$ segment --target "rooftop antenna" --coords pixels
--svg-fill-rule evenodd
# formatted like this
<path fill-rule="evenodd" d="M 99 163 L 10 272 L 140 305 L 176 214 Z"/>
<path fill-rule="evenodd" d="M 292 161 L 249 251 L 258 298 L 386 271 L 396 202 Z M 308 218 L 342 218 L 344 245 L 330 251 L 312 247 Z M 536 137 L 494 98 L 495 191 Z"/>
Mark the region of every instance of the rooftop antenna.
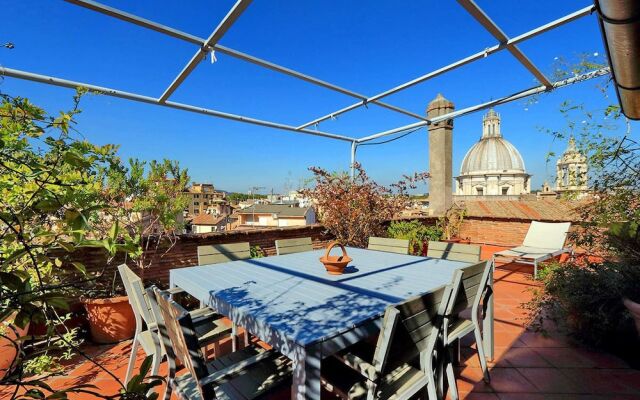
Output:
<path fill-rule="evenodd" d="M 256 201 L 255 196 L 256 192 L 262 189 L 265 189 L 265 187 L 261 187 L 253 186 L 250 190 L 252 197 L 253 202 L 252 207 L 252 225 L 255 229 L 255 209 Z"/>

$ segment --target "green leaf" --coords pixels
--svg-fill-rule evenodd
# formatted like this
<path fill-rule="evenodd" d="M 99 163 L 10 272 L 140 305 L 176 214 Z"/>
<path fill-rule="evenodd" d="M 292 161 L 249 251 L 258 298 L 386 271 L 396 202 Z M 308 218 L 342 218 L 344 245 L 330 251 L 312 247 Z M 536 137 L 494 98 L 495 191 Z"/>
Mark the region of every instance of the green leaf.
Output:
<path fill-rule="evenodd" d="M 18 292 L 24 285 L 23 280 L 19 278 L 16 274 L 7 272 L 0 272 L 0 284 L 11 290 Z"/>
<path fill-rule="evenodd" d="M 79 271 L 84 274 L 88 273 L 87 272 L 86 268 L 83 263 L 76 261 L 72 261 L 71 264 Z"/>

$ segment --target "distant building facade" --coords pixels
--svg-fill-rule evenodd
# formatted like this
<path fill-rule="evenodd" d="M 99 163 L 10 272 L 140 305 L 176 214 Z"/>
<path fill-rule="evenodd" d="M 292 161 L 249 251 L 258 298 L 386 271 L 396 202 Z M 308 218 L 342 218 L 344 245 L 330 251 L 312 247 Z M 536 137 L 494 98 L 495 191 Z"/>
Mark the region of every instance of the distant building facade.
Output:
<path fill-rule="evenodd" d="M 228 215 L 219 216 L 215 216 L 210 214 L 202 214 L 194 217 L 191 222 L 191 232 L 197 234 L 223 231 L 227 230 L 227 225 L 230 223 Z"/>
<path fill-rule="evenodd" d="M 557 161 L 556 170 L 556 192 L 563 194 L 574 194 L 580 197 L 589 194 L 588 179 L 588 166 L 586 156 L 581 153 L 577 150 L 574 137 L 570 137 L 567 149 Z"/>
<path fill-rule="evenodd" d="M 531 176 L 526 172 L 524 161 L 518 150 L 502 136 L 500 115 L 491 108 L 483 118 L 483 129 L 481 138 L 466 154 L 461 165 L 460 174 L 456 179 L 456 195 L 463 196 L 516 196 L 531 193 Z"/>
<path fill-rule="evenodd" d="M 210 214 L 216 216 L 227 215 L 231 213 L 231 208 L 224 192 L 215 190 L 215 188 L 212 184 L 200 183 L 194 183 L 187 191 L 186 193 L 190 200 L 186 211 L 189 216 L 196 216 L 206 214 Z"/>
<path fill-rule="evenodd" d="M 238 218 L 237 227 L 274 227 L 301 226 L 310 225 L 316 223 L 316 213 L 312 207 L 294 207 L 287 205 L 257 204 L 238 211 L 237 214 Z"/>

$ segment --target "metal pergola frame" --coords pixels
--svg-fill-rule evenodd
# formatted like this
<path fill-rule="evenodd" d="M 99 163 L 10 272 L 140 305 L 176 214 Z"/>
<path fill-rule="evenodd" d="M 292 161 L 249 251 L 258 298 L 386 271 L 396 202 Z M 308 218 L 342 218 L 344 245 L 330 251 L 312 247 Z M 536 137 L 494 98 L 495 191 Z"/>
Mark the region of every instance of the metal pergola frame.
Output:
<path fill-rule="evenodd" d="M 200 46 L 181 71 L 159 97 L 155 97 L 24 71 L 0 67 L 0 75 L 69 88 L 84 87 L 92 91 L 115 97 L 187 111 L 283 130 L 335 139 L 351 143 L 351 158 L 352 174 L 358 145 L 379 138 L 419 128 L 434 123 L 472 113 L 497 105 L 503 104 L 610 73 L 609 67 L 553 82 L 518 48 L 518 44 L 595 12 L 594 5 L 588 6 L 510 39 L 491 18 L 472 0 L 456 0 L 460 5 L 497 40 L 498 44 L 486 48 L 450 64 L 434 70 L 407 82 L 372 96 L 367 96 L 297 71 L 218 44 L 220 40 L 249 6 L 253 0 L 238 0 L 214 30 L 208 38 L 204 39 L 158 23 L 91 0 L 65 0 L 69 3 Z M 254 64 L 357 99 L 356 103 L 297 126 L 253 118 L 168 100 L 197 66 L 207 55 L 216 51 L 223 54 Z M 431 119 L 382 101 L 382 99 L 470 63 L 479 60 L 506 49 L 540 82 L 539 86 L 531 87 L 503 97 L 459 110 Z M 320 123 L 369 104 L 375 105 L 419 120 L 414 123 L 359 138 L 321 131 L 317 128 Z"/>

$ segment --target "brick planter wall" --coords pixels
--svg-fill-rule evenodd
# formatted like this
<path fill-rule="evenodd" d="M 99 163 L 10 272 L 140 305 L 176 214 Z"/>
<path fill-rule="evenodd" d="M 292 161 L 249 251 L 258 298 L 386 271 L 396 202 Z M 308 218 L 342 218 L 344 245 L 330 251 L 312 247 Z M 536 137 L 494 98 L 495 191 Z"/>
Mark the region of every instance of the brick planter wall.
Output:
<path fill-rule="evenodd" d="M 469 239 L 472 243 L 494 245 L 504 247 L 514 247 L 522 244 L 531 223 L 531 219 L 521 219 L 468 216 L 464 218 L 460 231 L 460 237 L 464 239 Z M 435 225 L 438 218 L 430 217 L 421 217 L 419 218 L 403 218 L 407 220 L 412 220 L 417 219 L 426 225 Z M 571 230 L 578 229 L 579 224 L 573 221 Z M 561 222 L 559 221 L 545 221 L 548 222 Z"/>
<path fill-rule="evenodd" d="M 311 237 L 314 248 L 324 248 L 334 237 L 328 234 L 324 227 L 316 224 L 311 226 L 279 228 L 271 228 L 241 231 L 219 232 L 215 233 L 182 235 L 174 246 L 163 256 L 159 256 L 165 251 L 161 248 L 151 260 L 151 266 L 142 270 L 135 268 L 132 262 L 127 262 L 134 270 L 138 274 L 146 281 L 168 284 L 169 274 L 170 269 L 197 265 L 197 246 L 226 243 L 248 242 L 253 246 L 259 246 L 267 256 L 276 255 L 275 240 L 280 239 Z M 73 254 L 72 260 L 83 262 L 89 272 L 98 272 L 104 269 L 106 279 L 111 279 L 118 266 L 125 261 L 124 256 L 118 255 L 107 265 L 106 253 L 99 249 L 83 249 Z"/>
<path fill-rule="evenodd" d="M 197 235 L 193 234 L 181 236 L 173 248 L 161 257 L 164 250 L 160 249 L 151 261 L 151 266 L 142 270 L 134 269 L 145 281 L 167 284 L 170 269 L 197 265 L 197 246 L 223 243 L 248 242 L 253 246 L 259 246 L 267 256 L 276 255 L 275 240 L 291 238 L 311 237 L 315 248 L 324 248 L 333 238 L 322 226 L 317 224 L 312 226 L 279 228 L 269 228 L 252 230 L 211 233 Z M 508 247 L 516 246 L 522 243 L 530 224 L 531 220 L 498 218 L 466 217 L 461 227 L 460 236 L 474 243 Z M 95 272 L 105 269 L 105 279 L 111 279 L 118 265 L 124 262 L 124 257 L 119 255 L 106 266 L 107 258 L 104 252 L 98 249 L 84 249 L 73 254 L 73 259 L 84 263 L 88 271 Z M 432 225 L 436 223 L 437 219 L 428 217 L 409 219 L 418 219 L 425 224 Z M 130 261 L 126 263 L 134 267 Z"/>

